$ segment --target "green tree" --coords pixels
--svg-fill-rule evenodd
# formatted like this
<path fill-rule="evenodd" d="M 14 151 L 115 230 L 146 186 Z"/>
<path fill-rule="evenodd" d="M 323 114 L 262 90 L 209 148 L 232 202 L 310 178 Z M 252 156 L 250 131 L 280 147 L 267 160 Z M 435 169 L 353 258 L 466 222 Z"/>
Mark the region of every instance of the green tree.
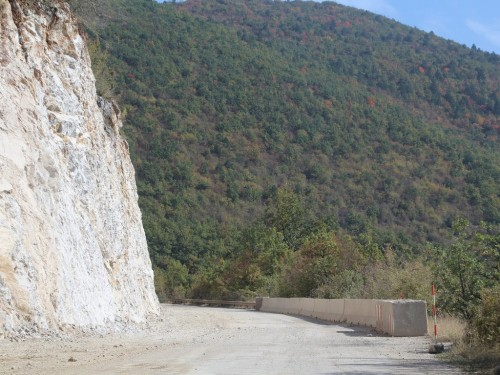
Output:
<path fill-rule="evenodd" d="M 476 309 L 473 325 L 476 330 L 481 341 L 489 345 L 500 345 L 500 284 L 490 289 L 483 290 L 481 294 L 481 301 Z"/>
<path fill-rule="evenodd" d="M 359 245 L 349 237 L 339 238 L 332 232 L 321 230 L 308 236 L 292 261 L 292 265 L 284 269 L 280 283 L 280 295 L 287 297 L 341 298 L 356 298 L 362 281 L 361 269 L 365 266 L 365 260 L 360 251 Z"/>
<path fill-rule="evenodd" d="M 94 39 L 89 41 L 87 45 L 92 62 L 92 70 L 96 80 L 96 91 L 98 95 L 106 99 L 111 99 L 115 97 L 114 88 L 115 90 L 114 73 L 110 68 L 107 61 L 108 59 L 108 54 L 106 50 L 102 48 L 99 37 L 95 37 Z"/>
<path fill-rule="evenodd" d="M 307 212 L 299 197 L 291 191 L 283 188 L 279 188 L 276 193 L 275 197 L 267 208 L 265 216 L 265 223 L 269 226 L 274 228 L 283 235 L 284 241 L 290 249 L 297 249 L 304 240 L 310 229 L 306 220 Z"/>
<path fill-rule="evenodd" d="M 471 230 L 469 221 L 460 217 L 452 224 L 453 243 L 446 247 L 438 247 L 434 248 L 430 262 L 433 267 L 434 275 L 439 293 L 439 299 L 444 309 L 452 313 L 458 313 L 470 322 L 473 318 L 476 307 L 482 299 L 481 293 L 483 289 L 497 285 L 500 281 L 500 236 L 494 237 L 485 233 L 487 228 L 485 223 L 481 223 L 480 227 Z"/>
<path fill-rule="evenodd" d="M 178 261 L 165 256 L 158 263 L 160 267 L 154 267 L 155 283 L 156 292 L 161 300 L 166 300 L 169 298 L 185 298 L 186 292 L 190 283 L 187 267 L 182 264 Z"/>

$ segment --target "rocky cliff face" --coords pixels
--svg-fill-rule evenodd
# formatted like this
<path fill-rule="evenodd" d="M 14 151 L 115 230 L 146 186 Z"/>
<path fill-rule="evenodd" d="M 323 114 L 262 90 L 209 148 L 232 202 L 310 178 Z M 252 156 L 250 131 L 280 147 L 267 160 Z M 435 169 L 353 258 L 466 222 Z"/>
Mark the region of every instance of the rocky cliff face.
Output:
<path fill-rule="evenodd" d="M 158 313 L 158 303 L 154 290 L 152 270 L 138 206 L 134 172 L 129 156 L 127 143 L 119 135 L 120 122 L 118 107 L 96 97 L 95 84 L 87 49 L 67 6 L 63 2 L 54 7 L 41 5 L 21 6 L 14 0 L 0 0 L 0 317 L 0 337 L 24 332 L 74 327 L 86 329 L 110 329 L 123 327 L 129 322 L 142 322 L 149 313 Z"/>

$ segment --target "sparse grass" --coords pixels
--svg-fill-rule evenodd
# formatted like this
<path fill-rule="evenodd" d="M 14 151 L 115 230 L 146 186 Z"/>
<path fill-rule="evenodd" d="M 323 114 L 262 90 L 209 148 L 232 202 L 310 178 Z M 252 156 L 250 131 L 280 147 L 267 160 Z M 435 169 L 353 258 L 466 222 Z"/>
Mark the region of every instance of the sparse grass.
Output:
<path fill-rule="evenodd" d="M 457 317 L 452 316 L 448 315 L 442 315 L 437 318 L 438 332 L 438 342 L 447 342 L 452 343 L 454 348 L 464 345 L 466 336 L 467 324 L 465 321 Z M 431 315 L 428 319 L 428 334 L 434 339 L 434 321 Z"/>
<path fill-rule="evenodd" d="M 470 330 L 466 321 L 457 317 L 443 315 L 438 317 L 438 343 L 451 343 L 451 350 L 438 356 L 442 359 L 456 365 L 469 372 L 484 375 L 493 373 L 493 368 L 500 363 L 500 347 L 485 344 L 481 342 L 476 332 Z M 434 324 L 433 317 L 428 317 L 428 333 L 432 340 L 434 339 L 434 333 L 433 328 Z"/>

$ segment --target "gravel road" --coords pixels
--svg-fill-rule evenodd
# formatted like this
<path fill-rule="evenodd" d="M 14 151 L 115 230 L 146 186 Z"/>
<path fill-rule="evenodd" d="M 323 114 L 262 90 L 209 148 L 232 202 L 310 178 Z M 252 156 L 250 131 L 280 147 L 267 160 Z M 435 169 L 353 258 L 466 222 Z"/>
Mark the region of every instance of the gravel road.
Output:
<path fill-rule="evenodd" d="M 152 323 L 147 331 L 99 337 L 77 337 L 46 340 L 34 339 L 18 342 L 0 341 L 0 374 L 164 374 L 215 374 L 219 375 L 252 374 L 457 374 L 461 372 L 437 360 L 427 352 L 428 338 L 395 338 L 378 335 L 366 328 L 342 324 L 334 324 L 305 318 L 237 309 L 217 308 L 175 305 L 162 305 L 162 316 Z M 70 357 L 77 361 L 69 362 Z"/>

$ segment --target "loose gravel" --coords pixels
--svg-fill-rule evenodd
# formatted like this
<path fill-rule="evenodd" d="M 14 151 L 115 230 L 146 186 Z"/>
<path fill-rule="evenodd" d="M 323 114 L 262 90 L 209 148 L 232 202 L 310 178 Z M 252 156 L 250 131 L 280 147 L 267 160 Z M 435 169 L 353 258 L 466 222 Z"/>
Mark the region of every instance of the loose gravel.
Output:
<path fill-rule="evenodd" d="M 250 310 L 163 304 L 161 308 L 161 316 L 151 321 L 148 329 L 139 332 L 96 336 L 79 335 L 68 337 L 54 337 L 16 341 L 0 340 L 0 374 L 156 374 L 215 374 L 219 375 L 252 374 L 437 374 L 441 375 L 462 374 L 459 370 L 441 362 L 428 352 L 429 339 L 424 337 L 410 338 L 395 338 L 377 334 L 369 328 L 325 322 L 301 317 L 259 312 Z"/>

